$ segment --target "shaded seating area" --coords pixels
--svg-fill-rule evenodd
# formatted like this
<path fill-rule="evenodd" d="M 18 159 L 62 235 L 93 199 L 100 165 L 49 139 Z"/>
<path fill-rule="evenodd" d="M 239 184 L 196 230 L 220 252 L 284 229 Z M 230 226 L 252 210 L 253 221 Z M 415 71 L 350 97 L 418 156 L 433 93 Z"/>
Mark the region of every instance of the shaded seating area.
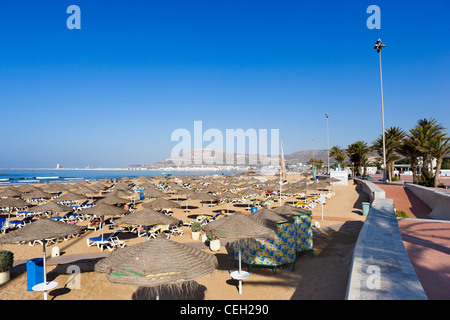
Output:
<path fill-rule="evenodd" d="M 241 240 L 240 244 L 241 248 L 242 262 L 248 265 L 251 273 L 252 266 L 264 266 L 273 267 L 275 275 L 279 266 L 296 262 L 296 228 L 293 220 L 280 215 L 268 209 L 262 208 L 249 216 L 265 222 L 269 226 L 276 231 L 276 236 L 269 238 L 258 238 Z M 238 260 L 238 249 L 237 244 L 233 244 L 235 261 Z"/>

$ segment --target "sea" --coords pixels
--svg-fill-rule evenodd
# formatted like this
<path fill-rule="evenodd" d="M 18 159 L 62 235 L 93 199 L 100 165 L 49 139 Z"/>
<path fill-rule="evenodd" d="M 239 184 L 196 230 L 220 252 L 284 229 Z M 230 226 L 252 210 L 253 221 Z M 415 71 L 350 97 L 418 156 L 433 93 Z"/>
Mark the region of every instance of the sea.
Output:
<path fill-rule="evenodd" d="M 74 170 L 64 169 L 0 169 L 0 187 L 3 186 L 29 184 L 60 182 L 98 181 L 105 178 L 112 179 L 118 179 L 124 177 L 135 178 L 143 175 L 151 177 L 154 176 L 159 176 L 163 177 L 168 175 L 175 176 L 197 176 L 237 174 L 241 172 L 229 171 L 161 171 L 139 170 L 101 170 L 89 169 L 85 170 L 79 169 Z"/>

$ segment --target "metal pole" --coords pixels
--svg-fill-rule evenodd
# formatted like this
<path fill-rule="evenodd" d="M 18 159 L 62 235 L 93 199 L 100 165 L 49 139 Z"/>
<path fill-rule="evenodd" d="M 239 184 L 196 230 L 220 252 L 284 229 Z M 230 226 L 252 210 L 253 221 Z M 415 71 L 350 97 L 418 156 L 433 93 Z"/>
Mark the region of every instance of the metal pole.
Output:
<path fill-rule="evenodd" d="M 328 120 L 329 114 L 324 114 L 326 115 L 327 123 L 327 152 L 328 162 L 327 166 L 328 165 L 327 173 L 329 176 L 330 172 L 330 167 L 329 156 L 330 158 L 329 153 L 329 135 Z"/>
<path fill-rule="evenodd" d="M 387 170 L 386 163 L 386 159 L 385 140 L 385 133 L 384 114 L 384 105 L 383 90 L 382 71 L 381 51 L 380 49 L 379 53 L 380 69 L 380 74 L 381 94 L 381 102 L 382 122 L 382 129 L 383 149 L 383 163 L 384 167 L 383 178 L 385 182 L 387 180 L 387 176 L 386 174 Z"/>

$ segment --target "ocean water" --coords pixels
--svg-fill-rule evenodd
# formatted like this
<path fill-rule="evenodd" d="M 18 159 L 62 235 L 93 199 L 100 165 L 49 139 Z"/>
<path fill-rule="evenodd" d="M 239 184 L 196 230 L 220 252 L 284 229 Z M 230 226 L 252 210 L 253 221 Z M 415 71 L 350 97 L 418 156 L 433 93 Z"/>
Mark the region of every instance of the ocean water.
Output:
<path fill-rule="evenodd" d="M 124 177 L 135 178 L 142 175 L 149 176 L 162 176 L 165 174 L 170 174 L 173 176 L 202 176 L 218 174 L 222 174 L 226 175 L 239 173 L 237 172 L 201 171 L 169 171 L 165 172 L 161 171 L 149 171 L 127 170 L 67 170 L 63 169 L 47 170 L 35 170 L 31 169 L 23 170 L 18 170 L 10 169 L 8 170 L 0 170 L 0 186 L 40 183 L 55 182 L 74 182 L 86 180 L 91 181 L 97 181 L 105 178 L 112 179 L 118 179 Z"/>

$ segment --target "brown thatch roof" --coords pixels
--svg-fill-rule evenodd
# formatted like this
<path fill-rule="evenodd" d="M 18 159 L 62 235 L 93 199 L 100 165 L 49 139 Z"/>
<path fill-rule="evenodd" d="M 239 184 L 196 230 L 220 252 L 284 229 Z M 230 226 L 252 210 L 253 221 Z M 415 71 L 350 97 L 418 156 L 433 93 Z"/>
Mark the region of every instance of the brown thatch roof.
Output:
<path fill-rule="evenodd" d="M 61 205 L 52 201 L 51 201 L 41 205 L 34 206 L 28 209 L 28 211 L 33 212 L 52 212 L 56 213 L 73 211 L 73 208 L 69 207 L 70 206 Z"/>
<path fill-rule="evenodd" d="M 78 200 L 87 199 L 87 196 L 83 195 L 73 192 L 67 192 L 67 193 L 57 198 L 56 197 L 56 201 L 67 201 L 65 200 L 71 201 Z"/>
<path fill-rule="evenodd" d="M 144 196 L 150 197 L 153 198 L 158 198 L 167 196 L 167 194 L 166 194 L 161 191 L 160 191 L 153 187 L 154 188 L 148 188 L 144 190 Z"/>
<path fill-rule="evenodd" d="M 5 198 L 13 197 L 17 197 L 21 196 L 22 192 L 19 191 L 15 189 L 5 189 L 0 192 L 0 197 L 7 197 Z"/>
<path fill-rule="evenodd" d="M 218 195 L 219 198 L 227 199 L 231 199 L 240 198 L 241 196 L 237 194 L 227 190 L 227 191 L 224 192 Z"/>
<path fill-rule="evenodd" d="M 143 206 L 144 208 L 155 209 L 164 209 L 177 208 L 181 208 L 181 207 L 178 203 L 165 199 L 161 198 L 156 200 L 155 200 L 148 203 L 144 203 Z"/>
<path fill-rule="evenodd" d="M 130 202 L 130 200 L 115 196 L 116 195 L 109 195 L 97 201 L 98 204 L 107 204 L 111 205 L 120 204 L 125 204 L 129 202 Z"/>
<path fill-rule="evenodd" d="M 12 207 L 21 208 L 31 206 L 29 203 L 13 198 L 5 198 L 7 199 L 0 200 L 0 208 L 3 207 Z"/>
<path fill-rule="evenodd" d="M 37 190 L 26 193 L 21 194 L 21 198 L 25 199 L 38 198 L 50 199 L 53 195 L 49 193 L 40 190 Z"/>
<path fill-rule="evenodd" d="M 86 209 L 81 210 L 82 214 L 103 215 L 110 216 L 114 216 L 123 214 L 127 212 L 127 211 L 122 208 L 115 206 L 101 203 L 101 204 L 96 205 Z"/>
<path fill-rule="evenodd" d="M 249 217 L 265 221 L 271 223 L 282 223 L 286 222 L 291 219 L 286 218 L 286 217 L 279 214 L 266 208 L 262 208 L 255 211 L 256 212 L 250 214 Z"/>
<path fill-rule="evenodd" d="M 219 238 L 235 239 L 256 238 L 262 238 L 274 236 L 275 234 L 274 230 L 265 224 L 263 221 L 252 218 L 241 213 L 237 213 L 230 216 L 228 216 L 211 222 L 202 227 L 204 231 L 212 231 Z"/>
<path fill-rule="evenodd" d="M 275 206 L 269 209 L 272 211 L 283 215 L 290 215 L 307 214 L 311 214 L 311 211 L 306 210 L 301 208 L 297 208 L 287 204 L 285 204 L 281 206 Z"/>
<path fill-rule="evenodd" d="M 218 196 L 214 196 L 204 192 L 195 192 L 193 193 L 188 195 L 188 199 L 191 200 L 209 201 L 213 201 L 217 200 Z"/>
<path fill-rule="evenodd" d="M 113 251 L 108 257 L 98 262 L 95 266 L 95 272 L 107 273 L 107 279 L 115 283 L 131 284 L 150 287 L 166 284 L 176 284 L 186 281 L 190 281 L 208 274 L 212 273 L 218 265 L 217 258 L 213 255 L 185 244 L 165 239 L 161 237 L 157 238 Z"/>
<path fill-rule="evenodd" d="M 160 225 L 158 224 L 165 225 L 178 225 L 179 220 L 173 217 L 165 215 L 161 213 L 148 209 L 137 211 L 114 221 L 114 224 L 119 225 L 138 225 L 145 226 Z"/>
<path fill-rule="evenodd" d="M 25 241 L 25 242 L 37 240 L 41 240 L 66 237 L 66 236 L 80 233 L 83 229 L 82 227 L 62 222 L 51 220 L 53 219 L 44 218 L 42 219 L 34 220 L 34 221 L 21 228 L 8 233 L 0 238 L 0 244 L 13 243 Z"/>

